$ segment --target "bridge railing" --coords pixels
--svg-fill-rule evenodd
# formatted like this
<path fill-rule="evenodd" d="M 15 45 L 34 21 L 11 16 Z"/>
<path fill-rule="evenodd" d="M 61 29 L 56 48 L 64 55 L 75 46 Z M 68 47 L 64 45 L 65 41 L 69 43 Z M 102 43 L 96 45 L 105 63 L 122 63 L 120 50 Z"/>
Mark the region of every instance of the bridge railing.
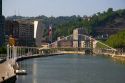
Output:
<path fill-rule="evenodd" d="M 109 55 L 113 56 L 117 54 L 115 53 L 118 51 L 110 49 L 98 48 L 99 49 L 95 48 L 97 49 L 93 49 L 93 52 L 96 54 L 101 54 L 99 55 L 103 54 L 101 55 L 105 54 L 103 55 Z"/>
<path fill-rule="evenodd" d="M 36 47 L 31 47 L 17 46 L 11 46 L 7 45 L 7 57 L 5 58 L 10 59 L 15 59 L 26 56 L 30 56 L 34 54 L 38 54 L 38 48 Z"/>
<path fill-rule="evenodd" d="M 6 60 L 6 58 L 7 54 L 0 54 L 0 62 L 4 60 Z"/>

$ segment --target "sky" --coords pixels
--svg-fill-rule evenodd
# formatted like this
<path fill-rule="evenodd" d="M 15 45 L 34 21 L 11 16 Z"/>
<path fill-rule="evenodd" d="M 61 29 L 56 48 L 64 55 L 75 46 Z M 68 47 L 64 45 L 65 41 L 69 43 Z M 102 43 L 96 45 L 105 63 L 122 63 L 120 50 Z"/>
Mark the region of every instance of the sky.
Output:
<path fill-rule="evenodd" d="M 125 9 L 125 0 L 3 0 L 3 4 L 2 5 L 3 15 L 6 16 L 18 15 L 25 16 L 35 16 L 44 15 L 49 17 L 52 16 L 56 17 L 59 16 L 67 16 L 78 15 L 83 16 L 85 15 L 90 16 L 98 12 L 102 12 L 107 10 L 109 8 L 113 8 L 115 10 L 121 9 Z"/>

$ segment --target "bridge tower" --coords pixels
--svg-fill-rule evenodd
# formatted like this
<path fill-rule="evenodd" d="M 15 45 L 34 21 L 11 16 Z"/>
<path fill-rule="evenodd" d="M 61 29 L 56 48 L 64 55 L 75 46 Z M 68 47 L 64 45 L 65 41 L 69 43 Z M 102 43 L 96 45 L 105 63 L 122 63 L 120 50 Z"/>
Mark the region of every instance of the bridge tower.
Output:
<path fill-rule="evenodd" d="M 85 40 L 85 54 L 89 55 L 88 54 L 90 55 L 93 54 L 93 39 L 89 37 L 86 37 Z"/>

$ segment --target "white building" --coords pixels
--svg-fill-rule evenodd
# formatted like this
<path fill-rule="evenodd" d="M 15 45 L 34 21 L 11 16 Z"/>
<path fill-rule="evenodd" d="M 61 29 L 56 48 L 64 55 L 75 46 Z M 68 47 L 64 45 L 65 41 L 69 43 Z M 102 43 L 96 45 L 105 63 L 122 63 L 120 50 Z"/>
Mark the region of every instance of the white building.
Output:
<path fill-rule="evenodd" d="M 73 32 L 73 47 L 78 47 L 78 29 L 74 29 Z"/>
<path fill-rule="evenodd" d="M 85 48 L 85 41 L 81 41 L 81 48 Z"/>
<path fill-rule="evenodd" d="M 42 43 L 43 37 L 44 25 L 43 27 L 42 21 L 38 20 L 40 21 L 34 21 L 34 35 L 36 46 L 41 47 Z"/>

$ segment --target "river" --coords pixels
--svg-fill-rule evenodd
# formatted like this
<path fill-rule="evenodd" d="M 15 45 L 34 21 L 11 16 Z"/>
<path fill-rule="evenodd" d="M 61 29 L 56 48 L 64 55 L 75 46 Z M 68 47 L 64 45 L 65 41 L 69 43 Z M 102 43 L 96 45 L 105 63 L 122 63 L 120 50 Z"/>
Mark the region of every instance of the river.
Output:
<path fill-rule="evenodd" d="M 110 58 L 98 56 L 92 56 L 74 55 L 58 55 L 60 56 L 55 56 L 38 58 L 30 59 L 19 62 L 19 64 L 23 70 L 24 69 L 28 71 L 26 72 L 29 74 L 22 76 L 17 76 L 17 78 L 16 83 L 125 83 L 125 64 L 121 64 L 115 61 L 114 61 Z"/>

